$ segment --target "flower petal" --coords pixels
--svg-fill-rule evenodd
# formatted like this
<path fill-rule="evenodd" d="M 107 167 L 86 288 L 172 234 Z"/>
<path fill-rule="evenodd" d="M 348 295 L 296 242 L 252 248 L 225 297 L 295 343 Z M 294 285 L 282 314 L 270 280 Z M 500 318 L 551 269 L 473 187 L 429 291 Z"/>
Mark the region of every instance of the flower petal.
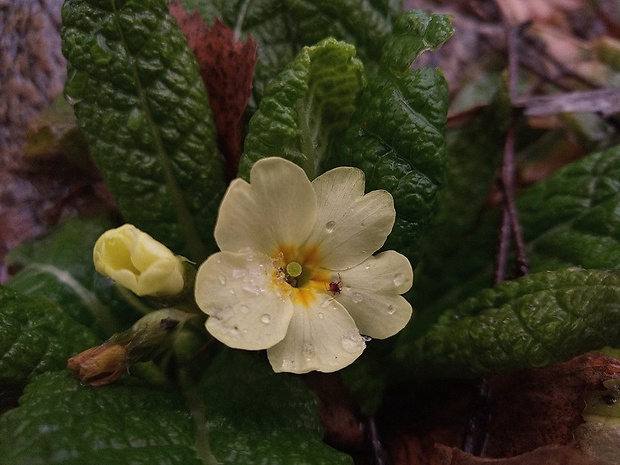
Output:
<path fill-rule="evenodd" d="M 412 314 L 412 308 L 408 301 L 400 295 L 411 288 L 413 281 L 413 273 L 410 263 L 406 257 L 394 251 L 387 251 L 370 258 L 359 265 L 348 270 L 342 271 L 331 278 L 341 280 L 341 292 L 334 298 L 345 307 L 354 320 L 361 333 L 374 338 L 383 339 L 395 334 L 407 324 Z"/>
<path fill-rule="evenodd" d="M 314 180 L 312 184 L 316 192 L 318 207 L 316 225 L 307 241 L 307 245 L 319 245 L 326 269 L 344 269 L 357 265 L 377 251 L 385 242 L 394 225 L 395 213 L 393 198 L 389 192 L 382 190 L 372 191 L 364 196 L 364 181 L 363 172 L 355 168 L 336 168 L 325 173 Z"/>
<path fill-rule="evenodd" d="M 262 208 L 265 219 L 278 241 L 278 245 L 299 244 L 303 243 L 311 231 L 316 221 L 317 207 L 317 199 L 312 185 L 303 169 L 290 161 L 277 157 L 273 157 L 258 160 L 252 168 L 250 177 L 251 185 L 256 196 L 257 202 Z"/>
<path fill-rule="evenodd" d="M 297 244 L 302 244 L 312 229 L 316 218 L 316 196 L 311 184 L 302 168 L 287 160 L 275 157 L 258 160 L 251 169 L 250 184 L 238 178 L 232 182 L 221 204 L 215 231 L 215 239 L 221 250 L 239 252 L 249 247 L 259 252 L 271 255 L 279 246 Z"/>
<path fill-rule="evenodd" d="M 302 305 L 295 306 L 294 314 L 289 326 L 286 336 L 282 341 L 267 350 L 268 357 L 275 372 L 306 373 L 313 370 L 328 372 L 336 371 L 347 366 L 360 356 L 365 347 L 365 342 L 355 325 L 354 321 L 344 308 L 336 301 L 325 295 L 323 299 L 318 299 L 308 306 Z"/>
<path fill-rule="evenodd" d="M 215 240 L 222 251 L 239 252 L 250 249 L 267 255 L 277 247 L 277 241 L 262 207 L 258 202 L 252 186 L 242 179 L 236 179 L 231 182 L 220 206 L 214 233 Z"/>
<path fill-rule="evenodd" d="M 226 252 L 219 252 L 209 257 L 200 267 L 196 275 L 195 298 L 202 311 L 210 315 L 206 323 L 207 330 L 219 340 L 230 347 L 251 350 L 261 350 L 272 346 L 284 338 L 293 313 L 293 305 L 289 299 L 285 298 L 274 283 L 274 272 L 272 260 L 268 256 L 249 252 L 245 254 Z"/>

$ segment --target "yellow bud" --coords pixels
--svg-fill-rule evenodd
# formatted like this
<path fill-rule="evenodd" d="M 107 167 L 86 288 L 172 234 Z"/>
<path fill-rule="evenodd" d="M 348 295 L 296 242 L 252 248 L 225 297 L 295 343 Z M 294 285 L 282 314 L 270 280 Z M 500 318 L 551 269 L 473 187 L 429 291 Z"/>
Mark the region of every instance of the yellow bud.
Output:
<path fill-rule="evenodd" d="M 131 224 L 126 224 L 118 228 L 106 231 L 96 242 L 93 253 L 94 264 L 97 271 L 132 291 L 139 296 L 163 296 L 179 294 L 184 286 L 184 267 L 181 259 L 173 254 L 168 248 Z"/>

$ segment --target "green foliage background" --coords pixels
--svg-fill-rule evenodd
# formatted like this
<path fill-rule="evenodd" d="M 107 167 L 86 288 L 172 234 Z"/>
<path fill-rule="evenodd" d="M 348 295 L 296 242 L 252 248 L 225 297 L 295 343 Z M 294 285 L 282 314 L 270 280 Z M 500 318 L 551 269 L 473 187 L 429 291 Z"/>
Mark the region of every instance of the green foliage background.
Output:
<path fill-rule="evenodd" d="M 208 21 L 217 14 L 241 36 L 252 34 L 260 48 L 239 176 L 247 176 L 254 161 L 277 154 L 301 165 L 311 178 L 337 165 L 357 166 L 365 172 L 367 189 L 387 189 L 394 196 L 398 219 L 386 247 L 405 253 L 416 268 L 416 283 L 409 297 L 417 312 L 409 326 L 393 340 L 370 343 L 377 348 L 343 372 L 362 404 L 377 407 L 386 384 L 429 376 L 470 377 L 547 364 L 605 346 L 618 347 L 618 316 L 620 312 L 620 146 L 593 153 L 519 195 L 518 203 L 533 274 L 492 288 L 491 279 L 497 214 L 492 212 L 480 222 L 479 216 L 498 165 L 509 111 L 501 92 L 481 118 L 446 141 L 447 85 L 439 69 L 409 69 L 422 52 L 440 47 L 453 34 L 449 17 L 416 11 L 401 14 L 401 2 L 364 0 L 228 2 L 185 0 L 186 8 L 197 8 Z M 132 325 L 141 315 L 134 301 L 96 273 L 92 264 L 92 246 L 99 235 L 114 224 L 107 218 L 71 220 L 40 241 L 15 247 L 6 260 L 23 268 L 0 292 L 0 375 L 5 413 L 0 418 L 0 464 L 248 463 L 325 464 L 351 463 L 351 457 L 323 444 L 317 401 L 298 377 L 271 373 L 263 354 L 246 353 L 216 346 L 205 356 L 192 358 L 207 339 L 201 325 L 187 325 L 162 363 L 140 365 L 114 385 L 93 389 L 78 385 L 65 368 L 67 358 Z M 164 0 L 66 0 L 63 10 L 63 51 L 70 65 L 66 90 L 97 164 L 115 197 L 123 218 L 198 263 L 216 249 L 211 233 L 225 185 L 208 98 L 195 61 Z"/>

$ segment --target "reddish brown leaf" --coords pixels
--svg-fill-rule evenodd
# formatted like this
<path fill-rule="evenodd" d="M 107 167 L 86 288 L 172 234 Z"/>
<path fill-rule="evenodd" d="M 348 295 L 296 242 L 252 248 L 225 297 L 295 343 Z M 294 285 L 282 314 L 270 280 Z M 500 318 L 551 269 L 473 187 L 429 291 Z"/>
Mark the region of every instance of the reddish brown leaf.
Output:
<path fill-rule="evenodd" d="M 219 147 L 225 159 L 227 176 L 231 179 L 236 176 L 239 161 L 243 148 L 243 115 L 248 103 L 252 86 L 253 74 L 257 59 L 256 53 L 257 45 L 250 36 L 245 43 L 238 40 L 233 31 L 216 18 L 213 28 L 208 28 L 196 10 L 191 17 L 176 0 L 170 4 L 170 12 L 176 18 L 188 40 L 189 46 L 196 56 L 200 67 L 200 72 L 206 87 L 217 130 Z"/>
<path fill-rule="evenodd" d="M 515 457 L 492 459 L 476 457 L 465 453 L 458 449 L 444 446 L 438 446 L 438 450 L 442 465 L 600 465 L 600 462 L 586 457 L 576 448 L 569 446 L 561 446 L 553 445 L 539 448 L 535 450 Z"/>
<path fill-rule="evenodd" d="M 490 397 L 491 421 L 484 455 L 492 457 L 503 457 L 521 454 L 547 444 L 570 444 L 574 437 L 573 430 L 584 421 L 581 414 L 584 405 L 583 396 L 586 389 L 591 390 L 601 388 L 603 381 L 620 376 L 620 362 L 612 358 L 595 354 L 588 354 L 544 369 L 532 370 L 510 375 L 498 376 L 490 380 Z"/>
<path fill-rule="evenodd" d="M 388 394 L 386 403 L 378 414 L 385 444 L 395 465 L 442 465 L 446 463 L 436 448 L 437 444 L 460 450 L 472 434 L 481 435 L 476 439 L 484 445 L 480 454 L 486 461 L 453 463 L 482 463 L 516 465 L 522 462 L 494 462 L 488 460 L 522 456 L 540 448 L 567 446 L 573 447 L 575 429 L 583 422 L 582 413 L 586 391 L 601 389 L 604 380 L 620 377 L 620 361 L 600 354 L 589 354 L 544 368 L 524 371 L 489 378 L 485 402 L 479 402 L 475 383 L 452 383 L 445 381 L 426 382 L 416 386 L 402 387 Z M 470 420 L 477 413 L 488 416 L 480 428 L 471 429 Z M 567 460 L 567 464 L 590 464 L 595 462 Z M 474 457 L 464 453 L 458 457 Z M 532 463 L 557 463 L 541 461 Z"/>

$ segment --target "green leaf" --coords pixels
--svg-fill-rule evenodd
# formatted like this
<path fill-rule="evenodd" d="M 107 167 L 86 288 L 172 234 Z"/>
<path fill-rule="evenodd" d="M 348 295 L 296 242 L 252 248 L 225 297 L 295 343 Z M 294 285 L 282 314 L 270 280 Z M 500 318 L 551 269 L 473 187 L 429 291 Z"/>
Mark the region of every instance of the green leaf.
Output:
<path fill-rule="evenodd" d="M 381 50 L 392 29 L 392 24 L 397 15 L 402 12 L 402 0 L 265 0 L 258 2 L 234 2 L 218 0 L 183 0 L 182 4 L 188 9 L 197 8 L 203 18 L 210 22 L 216 16 L 222 17 L 223 21 L 241 35 L 252 35 L 258 45 L 259 60 L 256 67 L 253 93 L 256 103 L 260 101 L 269 82 L 291 62 L 304 46 L 314 45 L 329 36 L 356 46 L 358 54 L 368 68 L 376 68 L 380 58 Z"/>
<path fill-rule="evenodd" d="M 95 341 L 94 334 L 87 328 L 77 323 L 69 317 L 52 301 L 45 299 L 28 297 L 5 287 L 0 287 L 0 355 L 0 384 L 22 385 L 34 375 L 51 370 L 57 370 L 66 367 L 68 358 L 94 345 Z"/>
<path fill-rule="evenodd" d="M 509 370 L 542 366 L 607 346 L 618 347 L 620 343 L 620 327 L 617 323 L 620 316 L 620 271 L 587 270 L 572 268 L 558 271 L 536 273 L 483 290 L 442 315 L 437 322 L 420 338 L 412 342 L 400 344 L 395 356 L 401 364 L 399 368 L 420 374 L 447 376 L 475 376 L 492 374 Z"/>
<path fill-rule="evenodd" d="M 511 109 L 503 92 L 499 92 L 492 104 L 466 126 L 448 132 L 447 146 L 446 177 L 439 204 L 439 209 L 433 223 L 422 261 L 423 265 L 417 270 L 414 288 L 409 299 L 416 310 L 415 322 L 406 329 L 413 338 L 422 333 L 428 325 L 427 317 L 431 323 L 437 316 L 423 310 L 434 304 L 469 277 L 468 271 L 477 267 L 485 268 L 494 261 L 496 244 L 471 248 L 476 253 L 455 263 L 459 273 L 456 277 L 446 271 L 446 263 L 462 253 L 462 246 L 477 232 L 481 218 L 488 207 L 488 194 L 496 178 L 501 159 Z M 492 277 L 484 275 L 482 287 L 490 285 Z"/>
<path fill-rule="evenodd" d="M 351 458 L 323 444 L 316 400 L 297 378 L 273 373 L 264 359 L 244 352 L 225 349 L 208 370 L 201 383 L 183 392 L 126 377 L 116 384 L 95 389 L 82 386 L 66 372 L 47 373 L 34 379 L 20 400 L 20 406 L 0 418 L 0 456 L 12 465 L 62 464 L 67 465 L 97 465 L 104 458 L 105 465 L 126 464 L 254 464 L 321 465 L 352 464 Z"/>
<path fill-rule="evenodd" d="M 164 0 L 133 1 L 129 0 L 69 0 L 64 3 L 62 36 L 63 52 L 69 65 L 66 93 L 71 101 L 92 153 L 125 219 L 146 231 L 175 251 L 195 261 L 201 261 L 215 246 L 212 234 L 217 209 L 225 188 L 222 164 L 218 153 L 214 127 L 208 101 L 195 58 L 176 22 L 167 12 L 168 2 Z"/>
<path fill-rule="evenodd" d="M 612 269 L 620 266 L 620 152 L 620 145 L 607 150 L 591 154 L 556 171 L 551 177 L 522 193 L 517 199 L 517 206 L 532 272 L 553 270 L 574 266 L 593 269 Z M 437 317 L 441 312 L 456 305 L 474 293 L 492 284 L 498 220 L 497 215 L 491 215 L 476 233 L 441 264 L 434 265 L 433 272 L 419 279 L 426 283 L 420 290 L 429 293 L 419 299 L 428 305 L 418 308 L 418 315 L 402 334 L 404 339 L 413 339 L 423 332 Z M 421 273 L 425 273 L 428 269 L 422 268 Z"/>
<path fill-rule="evenodd" d="M 544 182 L 537 184 L 520 197 L 517 204 L 527 246 L 528 256 L 534 271 L 557 269 L 569 266 L 577 266 L 602 269 L 620 267 L 620 145 L 610 149 L 592 154 L 578 162 L 572 163 Z"/>
<path fill-rule="evenodd" d="M 93 247 L 98 237 L 113 225 L 108 219 L 103 217 L 90 219 L 77 218 L 69 219 L 45 237 L 39 240 L 23 243 L 11 250 L 6 257 L 7 263 L 24 268 L 7 283 L 8 287 L 32 297 L 41 297 L 49 299 L 57 303 L 63 312 L 78 322 L 94 330 L 101 339 L 105 339 L 115 332 L 126 329 L 140 316 L 122 297 L 113 282 L 97 273 L 92 260 Z"/>
<path fill-rule="evenodd" d="M 352 464 L 351 458 L 325 445 L 322 441 L 323 432 L 319 422 L 317 400 L 302 383 L 300 378 L 274 373 L 263 358 L 239 351 L 226 350 L 207 371 L 200 388 L 204 395 L 204 412 L 211 451 L 220 463 L 232 463 L 236 465 L 273 464 L 311 464 L 315 465 Z"/>
<path fill-rule="evenodd" d="M 354 110 L 357 98 L 364 85 L 363 66 L 355 57 L 355 47 L 332 39 L 327 39 L 312 47 L 305 47 L 301 52 L 271 84 L 250 122 L 239 173 L 246 178 L 253 163 L 262 157 L 279 156 L 288 159 L 302 166 L 311 180 L 320 173 L 319 167 L 334 134 L 345 129 Z"/>
<path fill-rule="evenodd" d="M 356 166 L 366 172 L 366 190 L 385 189 L 393 194 L 397 215 L 395 226 L 385 246 L 405 254 L 415 266 L 421 256 L 425 233 L 436 209 L 436 198 L 438 190 L 443 181 L 446 155 L 445 131 L 448 96 L 447 84 L 441 72 L 423 68 L 409 72 L 410 65 L 422 51 L 439 47 L 452 34 L 452 26 L 448 16 L 428 14 L 420 11 L 410 11 L 397 19 L 393 33 L 383 50 L 382 65 L 378 74 L 372 78 L 360 98 L 360 104 L 346 133 L 337 139 L 324 167 L 343 165 Z"/>
<path fill-rule="evenodd" d="M 201 465 L 193 450 L 192 420 L 185 410 L 181 397 L 172 390 L 134 380 L 95 389 L 83 386 L 66 371 L 46 373 L 35 378 L 20 400 L 20 407 L 7 412 L 0 420 L 0 456 L 4 463 L 14 465 L 49 465 L 54 464 L 75 465 L 158 464 Z"/>

